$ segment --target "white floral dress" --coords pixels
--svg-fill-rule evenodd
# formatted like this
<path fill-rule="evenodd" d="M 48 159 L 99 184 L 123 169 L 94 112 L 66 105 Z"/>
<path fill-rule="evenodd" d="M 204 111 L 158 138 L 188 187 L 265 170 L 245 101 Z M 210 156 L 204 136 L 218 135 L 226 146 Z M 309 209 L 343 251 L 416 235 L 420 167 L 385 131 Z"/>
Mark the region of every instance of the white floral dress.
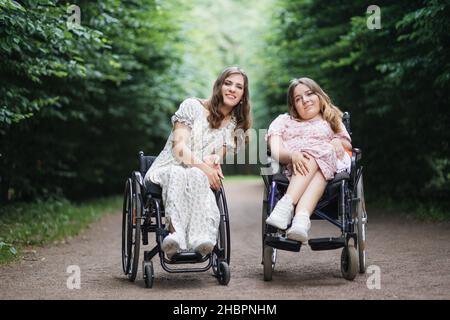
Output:
<path fill-rule="evenodd" d="M 172 150 L 173 142 L 173 131 L 172 131 L 163 150 L 154 161 L 144 178 L 145 184 L 152 182 L 161 186 L 162 190 L 162 198 L 165 209 L 165 215 L 167 220 L 167 226 L 171 222 L 178 235 L 183 235 L 180 249 L 193 249 L 198 243 L 208 240 L 215 243 L 218 230 L 220 215 L 214 194 L 210 187 L 207 176 L 199 168 L 186 166 L 174 157 Z M 233 139 L 233 132 L 236 126 L 236 121 L 234 116 L 226 127 L 215 129 L 210 128 L 207 118 L 207 111 L 197 98 L 189 98 L 182 102 L 179 108 L 171 118 L 172 124 L 179 121 L 191 128 L 191 135 L 187 145 L 196 159 L 202 159 L 208 155 L 215 154 L 225 146 L 227 151 L 235 152 L 235 145 Z"/>

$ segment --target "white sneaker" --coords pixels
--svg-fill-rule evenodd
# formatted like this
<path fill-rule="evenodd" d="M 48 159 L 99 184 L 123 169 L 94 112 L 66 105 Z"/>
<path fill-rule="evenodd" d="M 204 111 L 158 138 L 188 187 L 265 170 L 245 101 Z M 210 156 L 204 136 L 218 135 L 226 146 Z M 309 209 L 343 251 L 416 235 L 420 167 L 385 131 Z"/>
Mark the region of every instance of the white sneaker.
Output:
<path fill-rule="evenodd" d="M 311 226 L 310 217 L 309 218 L 309 213 L 305 211 L 302 211 L 297 214 L 293 219 L 291 227 L 289 229 L 286 234 L 288 239 L 290 239 L 302 242 L 306 242 L 308 239 L 308 232 Z"/>
<path fill-rule="evenodd" d="M 205 256 L 213 251 L 215 245 L 216 244 L 209 240 L 199 240 L 194 246 L 194 251 L 199 253 L 203 256 Z"/>
<path fill-rule="evenodd" d="M 177 253 L 180 248 L 180 242 L 179 244 L 178 234 L 175 232 L 166 236 L 163 241 L 161 247 L 162 251 L 165 252 L 168 258 L 171 259 L 173 255 Z"/>
<path fill-rule="evenodd" d="M 287 194 L 280 199 L 273 210 L 270 215 L 266 220 L 266 223 L 275 227 L 282 230 L 286 229 L 292 218 L 294 207 L 291 197 Z"/>

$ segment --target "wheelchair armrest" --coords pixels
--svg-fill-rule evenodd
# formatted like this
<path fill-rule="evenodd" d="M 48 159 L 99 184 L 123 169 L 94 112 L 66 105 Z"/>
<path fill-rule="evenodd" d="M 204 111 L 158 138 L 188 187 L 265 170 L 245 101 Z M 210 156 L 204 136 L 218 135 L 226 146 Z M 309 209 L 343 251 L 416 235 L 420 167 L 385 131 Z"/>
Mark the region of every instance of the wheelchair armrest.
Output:
<path fill-rule="evenodd" d="M 359 148 L 354 148 L 353 147 L 352 152 L 355 156 L 355 161 L 358 162 L 359 162 L 362 157 L 362 150 Z"/>
<path fill-rule="evenodd" d="M 356 168 L 359 164 L 362 158 L 362 150 L 358 148 L 353 148 L 352 151 L 352 157 L 351 161 L 352 169 L 355 167 Z"/>
<path fill-rule="evenodd" d="M 350 178 L 352 182 L 355 182 L 356 176 L 361 165 L 362 154 L 362 150 L 358 148 L 354 148 L 352 149 L 351 168 L 351 176 Z"/>
<path fill-rule="evenodd" d="M 271 157 L 269 156 L 267 159 L 267 163 L 262 165 L 260 169 L 260 175 L 261 175 L 266 186 L 268 188 L 270 184 L 276 175 L 281 175 L 283 171 L 284 171 L 286 166 L 280 163 Z"/>
<path fill-rule="evenodd" d="M 268 175 L 270 176 L 279 173 L 283 172 L 286 166 L 280 163 L 271 157 L 269 155 L 267 158 L 267 163 L 262 165 L 261 171 L 261 175 Z"/>
<path fill-rule="evenodd" d="M 138 171 L 133 171 L 131 175 L 131 177 L 133 181 L 137 181 L 141 187 L 141 188 L 145 188 L 144 185 L 143 177 L 142 176 L 140 172 Z"/>

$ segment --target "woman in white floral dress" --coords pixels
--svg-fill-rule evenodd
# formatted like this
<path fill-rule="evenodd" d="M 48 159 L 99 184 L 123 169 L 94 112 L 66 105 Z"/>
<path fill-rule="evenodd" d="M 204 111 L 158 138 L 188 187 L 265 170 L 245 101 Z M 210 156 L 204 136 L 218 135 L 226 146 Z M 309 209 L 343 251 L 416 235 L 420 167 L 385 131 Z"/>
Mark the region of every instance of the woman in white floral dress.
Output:
<path fill-rule="evenodd" d="M 220 215 L 212 189 L 216 190 L 220 188 L 223 176 L 220 165 L 220 161 L 224 156 L 226 152 L 235 152 L 239 144 L 245 141 L 243 134 L 251 125 L 248 79 L 245 73 L 237 67 L 229 67 L 224 70 L 214 83 L 212 96 L 206 100 L 195 98 L 189 98 L 183 101 L 178 109 L 172 117 L 173 130 L 170 135 L 163 150 L 155 160 L 146 174 L 144 179 L 146 183 L 152 182 L 162 187 L 162 198 L 165 209 L 166 223 L 169 227 L 170 234 L 163 239 L 162 249 L 170 259 L 177 251 L 187 249 L 196 251 L 203 255 L 210 253 L 214 247 L 217 235 Z"/>

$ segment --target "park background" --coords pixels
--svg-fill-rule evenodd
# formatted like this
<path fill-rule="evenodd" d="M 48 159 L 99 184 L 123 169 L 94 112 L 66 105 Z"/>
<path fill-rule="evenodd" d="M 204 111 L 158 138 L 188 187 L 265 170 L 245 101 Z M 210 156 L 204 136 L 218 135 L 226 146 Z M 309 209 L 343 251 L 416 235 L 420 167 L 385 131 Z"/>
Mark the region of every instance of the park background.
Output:
<path fill-rule="evenodd" d="M 365 1 L 285 0 L 207 0 L 185 1 L 178 0 L 34 1 L 0 0 L 0 253 L 5 256 L 16 256 L 18 248 L 25 245 L 41 244 L 76 233 L 108 208 L 119 208 L 126 177 L 137 168 L 137 151 L 158 155 L 171 129 L 170 118 L 184 98 L 192 96 L 209 97 L 214 80 L 224 67 L 234 65 L 241 67 L 248 73 L 255 129 L 266 128 L 277 115 L 287 111 L 286 92 L 290 78 L 305 76 L 315 79 L 342 110 L 350 112 L 353 146 L 363 149 L 364 183 L 369 207 L 398 208 L 406 214 L 435 221 L 450 220 L 448 195 L 450 190 L 449 132 L 450 46 L 450 4 L 445 1 L 377 1 L 375 11 L 367 10 L 373 3 Z M 259 173 L 259 165 L 226 165 L 226 175 L 254 175 Z M 78 7 L 80 15 L 79 26 L 74 18 Z"/>

